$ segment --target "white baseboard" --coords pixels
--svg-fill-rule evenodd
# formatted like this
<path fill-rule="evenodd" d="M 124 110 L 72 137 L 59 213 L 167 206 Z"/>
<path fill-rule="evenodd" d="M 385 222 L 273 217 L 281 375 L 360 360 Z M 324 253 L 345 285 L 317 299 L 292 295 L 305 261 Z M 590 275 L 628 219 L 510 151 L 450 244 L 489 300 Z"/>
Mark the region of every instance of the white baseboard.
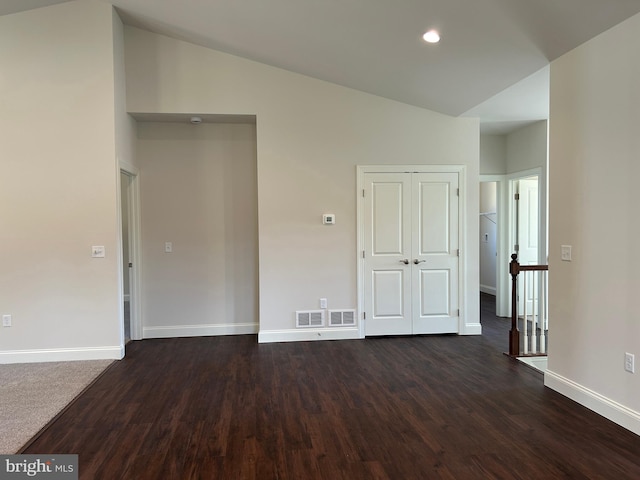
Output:
<path fill-rule="evenodd" d="M 233 324 L 218 324 L 196 325 L 155 326 L 143 327 L 143 339 L 205 336 L 218 336 L 231 335 L 254 334 L 258 333 L 258 323 L 235 323 Z"/>
<path fill-rule="evenodd" d="M 544 385 L 569 398 L 640 436 L 640 412 L 635 411 L 579 384 L 568 379 L 554 372 L 547 370 L 544 377 Z"/>
<path fill-rule="evenodd" d="M 467 324 L 462 326 L 464 327 L 460 330 L 459 335 L 481 335 L 482 333 L 482 327 L 480 323 L 475 323 L 471 324 Z"/>
<path fill-rule="evenodd" d="M 479 288 L 480 290 L 480 292 L 496 296 L 496 287 L 494 287 L 483 285 L 481 284 Z"/>
<path fill-rule="evenodd" d="M 119 360 L 124 358 L 124 346 L 106 346 L 104 347 L 67 348 L 53 349 L 15 350 L 11 351 L 0 351 L 0 364 L 27 363 L 52 362 L 69 361 L 94 360 L 113 359 Z"/>
<path fill-rule="evenodd" d="M 360 339 L 359 330 L 357 327 L 351 328 L 340 327 L 342 328 L 310 328 L 298 329 L 276 330 L 261 330 L 258 335 L 258 343 L 294 342 L 305 341 L 332 340 L 337 340 Z"/>

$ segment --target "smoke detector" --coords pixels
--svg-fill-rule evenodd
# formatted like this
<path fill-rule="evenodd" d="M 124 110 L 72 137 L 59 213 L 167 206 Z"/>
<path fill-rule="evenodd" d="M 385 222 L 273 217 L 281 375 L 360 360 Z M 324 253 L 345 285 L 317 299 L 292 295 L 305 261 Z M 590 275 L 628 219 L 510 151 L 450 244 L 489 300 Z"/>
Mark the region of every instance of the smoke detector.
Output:
<path fill-rule="evenodd" d="M 202 123 L 202 118 L 197 116 L 194 116 L 190 118 L 190 120 L 191 124 L 198 125 Z"/>

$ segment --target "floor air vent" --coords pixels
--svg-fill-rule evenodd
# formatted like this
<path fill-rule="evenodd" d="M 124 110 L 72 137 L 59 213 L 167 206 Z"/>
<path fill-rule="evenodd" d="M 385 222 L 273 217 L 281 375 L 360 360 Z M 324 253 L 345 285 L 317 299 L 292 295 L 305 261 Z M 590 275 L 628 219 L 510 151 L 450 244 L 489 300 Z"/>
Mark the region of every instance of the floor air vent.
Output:
<path fill-rule="evenodd" d="M 324 326 L 324 310 L 315 310 L 311 311 L 296 311 L 296 327 L 300 328 L 313 327 L 320 327 Z"/>
<path fill-rule="evenodd" d="M 333 310 L 329 312 L 329 326 L 355 326 L 355 310 Z"/>

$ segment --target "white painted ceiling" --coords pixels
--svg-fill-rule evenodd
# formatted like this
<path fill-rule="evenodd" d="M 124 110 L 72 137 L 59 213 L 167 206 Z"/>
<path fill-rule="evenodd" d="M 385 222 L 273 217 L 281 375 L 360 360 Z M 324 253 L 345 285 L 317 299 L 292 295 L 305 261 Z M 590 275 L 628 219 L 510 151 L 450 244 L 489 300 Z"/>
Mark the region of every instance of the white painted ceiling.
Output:
<path fill-rule="evenodd" d="M 125 23 L 250 59 L 381 96 L 454 116 L 480 116 L 484 132 L 502 133 L 548 116 L 548 63 L 566 52 L 640 11 L 640 0 L 101 0 L 115 5 Z M 63 2 L 65 0 L 0 0 L 0 15 Z M 430 28 L 439 29 L 442 39 L 438 45 L 426 44 L 420 36 Z"/>

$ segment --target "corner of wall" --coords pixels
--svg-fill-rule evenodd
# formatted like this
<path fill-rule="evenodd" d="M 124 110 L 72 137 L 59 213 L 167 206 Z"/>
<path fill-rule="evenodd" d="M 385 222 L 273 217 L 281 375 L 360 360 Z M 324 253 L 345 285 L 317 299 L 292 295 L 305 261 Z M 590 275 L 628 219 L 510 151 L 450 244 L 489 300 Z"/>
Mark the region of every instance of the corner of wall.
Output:
<path fill-rule="evenodd" d="M 550 370 L 546 370 L 544 377 L 544 385 L 584 406 L 617 424 L 633 432 L 640 436 L 640 412 L 635 411 L 598 393 L 579 384 Z"/>

